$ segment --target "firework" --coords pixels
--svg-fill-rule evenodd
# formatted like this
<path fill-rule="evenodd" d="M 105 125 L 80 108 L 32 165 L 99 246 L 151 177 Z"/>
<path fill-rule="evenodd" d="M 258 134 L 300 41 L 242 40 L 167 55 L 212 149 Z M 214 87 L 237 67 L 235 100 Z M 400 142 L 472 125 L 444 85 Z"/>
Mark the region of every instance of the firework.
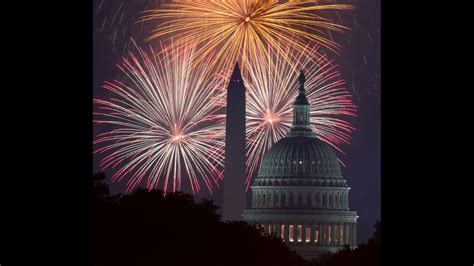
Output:
<path fill-rule="evenodd" d="M 165 194 L 168 190 L 177 191 L 182 189 L 182 179 L 187 179 L 193 193 L 199 192 L 203 182 L 211 193 L 213 187 L 222 176 L 224 136 L 224 116 L 220 111 L 225 99 L 224 78 L 210 73 L 205 63 L 212 59 L 212 56 L 198 66 L 192 66 L 195 58 L 196 41 L 188 41 L 186 46 L 181 45 L 161 46 L 161 51 L 156 53 L 150 48 L 149 54 L 137 46 L 137 56 L 131 52 L 128 60 L 125 57 L 118 67 L 125 76 L 125 81 L 107 82 L 102 86 L 115 96 L 108 100 L 95 99 L 94 102 L 98 108 L 94 122 L 98 124 L 107 124 L 114 129 L 98 135 L 93 145 L 100 145 L 94 153 L 104 154 L 100 164 L 103 169 L 117 169 L 112 177 L 115 182 L 127 179 L 127 192 L 131 191 L 146 177 L 146 185 L 148 189 L 162 187 Z"/>
<path fill-rule="evenodd" d="M 307 98 L 311 104 L 310 112 L 312 128 L 320 139 L 326 142 L 342 153 L 341 144 L 349 144 L 350 134 L 354 129 L 351 124 L 342 118 L 349 116 L 355 116 L 356 108 L 351 99 L 351 94 L 344 88 L 345 82 L 341 77 L 336 65 L 319 52 L 319 46 L 306 46 L 304 50 L 297 52 L 291 44 L 277 50 L 271 47 L 267 48 L 267 52 L 262 52 L 260 56 L 248 61 L 248 74 L 243 77 L 246 86 L 249 92 L 247 98 L 247 126 L 246 130 L 247 140 L 247 187 L 253 174 L 257 169 L 264 154 L 271 146 L 288 132 L 292 124 L 293 116 L 292 106 L 298 92 L 298 79 L 299 71 L 303 68 L 306 78 L 305 86 Z M 287 63 L 286 57 L 290 57 L 294 64 Z M 312 61 L 307 55 L 314 55 L 317 59 Z M 280 51 L 284 51 L 283 55 Z"/>
<path fill-rule="evenodd" d="M 141 21 L 158 20 L 158 24 L 147 39 L 152 39 L 165 37 L 182 38 L 190 36 L 199 38 L 199 48 L 197 52 L 198 61 L 202 60 L 208 53 L 216 52 L 217 69 L 221 69 L 221 64 L 239 61 L 243 64 L 243 58 L 253 58 L 268 45 L 278 50 L 281 43 L 286 44 L 292 43 L 297 51 L 304 51 L 306 41 L 316 42 L 336 52 L 340 48 L 338 44 L 324 37 L 323 32 L 327 30 L 340 32 L 348 28 L 337 24 L 317 13 L 324 10 L 339 10 L 352 9 L 353 5 L 337 4 L 320 4 L 312 0 L 288 1 L 280 2 L 276 0 L 218 0 L 216 1 L 176 1 L 172 3 L 164 4 L 157 9 L 147 11 Z M 302 41 L 294 42 L 294 37 L 298 37 Z"/>
<path fill-rule="evenodd" d="M 94 0 L 94 22 L 95 32 L 100 39 L 98 42 L 107 41 L 123 56 L 128 56 L 129 51 L 133 48 L 134 43 L 130 40 L 132 36 L 135 40 L 142 40 L 150 29 L 146 28 L 144 23 L 136 23 L 140 13 L 146 10 L 157 8 L 158 4 L 156 0 L 136 0 L 132 1 L 118 0 Z"/>

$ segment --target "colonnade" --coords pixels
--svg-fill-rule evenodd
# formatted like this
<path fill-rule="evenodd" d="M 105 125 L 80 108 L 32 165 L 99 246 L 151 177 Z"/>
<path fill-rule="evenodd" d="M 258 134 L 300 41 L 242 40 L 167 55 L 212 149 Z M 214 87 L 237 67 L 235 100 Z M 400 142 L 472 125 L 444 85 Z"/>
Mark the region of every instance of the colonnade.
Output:
<path fill-rule="evenodd" d="M 306 244 L 310 245 L 329 246 L 343 246 L 345 245 L 356 246 L 357 242 L 357 231 L 356 223 L 348 222 L 321 222 L 323 223 L 309 224 L 301 223 L 297 224 L 293 223 L 262 223 L 257 225 L 258 228 L 262 228 L 266 234 L 273 234 L 283 239 L 283 241 L 288 242 L 292 245 L 297 244 L 305 245 Z"/>
<path fill-rule="evenodd" d="M 272 208 L 279 207 L 277 208 L 294 207 L 320 208 L 337 209 L 348 209 L 348 191 L 327 190 L 319 191 L 290 191 L 286 190 L 282 191 L 274 190 L 254 190 L 252 192 L 252 208 Z"/>

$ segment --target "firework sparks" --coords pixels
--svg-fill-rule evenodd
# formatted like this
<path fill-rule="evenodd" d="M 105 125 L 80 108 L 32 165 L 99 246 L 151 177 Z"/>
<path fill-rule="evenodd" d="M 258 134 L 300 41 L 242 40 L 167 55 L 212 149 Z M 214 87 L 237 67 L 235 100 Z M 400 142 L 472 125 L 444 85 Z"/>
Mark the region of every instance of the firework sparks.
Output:
<path fill-rule="evenodd" d="M 133 42 L 130 41 L 131 36 L 136 40 L 145 38 L 145 32 L 149 32 L 149 29 L 144 29 L 144 23 L 136 24 L 139 14 L 145 10 L 156 8 L 159 4 L 154 0 L 136 0 L 132 1 L 118 0 L 95 0 L 94 3 L 95 11 L 94 18 L 97 29 L 97 33 L 102 39 L 99 41 L 105 40 L 111 44 L 121 55 L 126 56 L 133 47 Z"/>
<path fill-rule="evenodd" d="M 285 51 L 284 55 L 272 48 L 267 48 L 267 52 L 263 53 L 254 60 L 249 60 L 248 66 L 249 74 L 243 77 L 245 84 L 249 91 L 247 99 L 247 127 L 246 131 L 247 139 L 247 187 L 250 183 L 250 179 L 258 167 L 263 156 L 268 149 L 288 132 L 292 124 L 293 115 L 292 105 L 298 92 L 298 77 L 300 69 L 304 69 L 306 78 L 305 85 L 308 99 L 311 104 L 311 124 L 318 137 L 329 144 L 342 153 L 341 144 L 349 144 L 350 134 L 354 129 L 351 124 L 343 119 L 346 116 L 355 116 L 356 108 L 351 99 L 351 94 L 344 88 L 345 84 L 339 73 L 335 64 L 319 53 L 319 46 L 307 46 L 304 51 L 294 52 L 294 46 L 289 45 L 278 50 Z M 307 54 L 316 55 L 317 59 L 313 60 L 307 58 Z M 291 64 L 284 58 L 291 57 L 296 64 Z"/>
<path fill-rule="evenodd" d="M 199 49 L 197 53 L 198 62 L 209 53 L 216 51 L 217 69 L 221 69 L 223 63 L 240 61 L 244 66 L 243 58 L 253 58 L 260 50 L 264 50 L 268 44 L 278 50 L 281 43 L 287 44 L 292 43 L 298 51 L 304 51 L 306 41 L 316 42 L 336 52 L 341 48 L 338 44 L 324 37 L 323 29 L 340 32 L 347 28 L 315 13 L 325 10 L 341 10 L 352 9 L 353 5 L 337 4 L 322 4 L 316 3 L 312 0 L 288 1 L 280 2 L 276 0 L 221 0 L 219 1 L 177 1 L 167 4 L 163 4 L 160 8 L 147 11 L 142 21 L 153 20 L 161 21 L 148 38 L 148 40 L 170 36 L 178 39 L 190 36 L 199 38 Z M 293 42 L 294 35 L 302 41 Z"/>
<path fill-rule="evenodd" d="M 119 168 L 111 178 L 115 181 L 127 180 L 127 192 L 131 191 L 146 177 L 146 185 L 148 189 L 162 187 L 164 192 L 168 190 L 177 191 L 182 189 L 182 179 L 187 178 L 193 194 L 199 192 L 202 181 L 211 193 L 213 187 L 222 176 L 224 137 L 224 117 L 221 111 L 225 98 L 224 78 L 211 74 L 205 63 L 211 61 L 211 56 L 202 64 L 194 66 L 196 41 L 188 41 L 186 46 L 179 45 L 161 46 L 160 53 L 154 53 L 150 47 L 150 54 L 137 47 L 137 55 L 130 53 L 129 59 L 124 58 L 123 63 L 117 67 L 126 75 L 126 81 L 105 82 L 104 87 L 117 97 L 109 100 L 94 99 L 95 103 L 100 111 L 93 115 L 100 117 L 93 120 L 98 124 L 108 124 L 114 129 L 98 135 L 93 145 L 101 145 L 94 153 L 105 154 L 100 163 L 103 169 Z"/>

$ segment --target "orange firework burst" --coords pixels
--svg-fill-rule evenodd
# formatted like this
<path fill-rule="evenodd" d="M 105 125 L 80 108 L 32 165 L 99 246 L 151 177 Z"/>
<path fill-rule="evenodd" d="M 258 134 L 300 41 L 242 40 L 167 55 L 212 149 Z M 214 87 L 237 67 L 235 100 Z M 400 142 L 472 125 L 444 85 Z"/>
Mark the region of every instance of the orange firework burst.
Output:
<path fill-rule="evenodd" d="M 339 32 L 349 28 L 337 24 L 317 13 L 323 10 L 341 10 L 352 9 L 353 5 L 339 4 L 320 4 L 312 0 L 289 1 L 281 2 L 274 0 L 218 0 L 214 1 L 177 1 L 173 3 L 164 4 L 158 9 L 150 10 L 142 17 L 142 21 L 153 20 L 161 21 L 156 27 L 147 40 L 165 37 L 181 38 L 189 36 L 199 38 L 199 49 L 196 55 L 198 59 L 202 59 L 212 52 L 216 52 L 217 67 L 221 67 L 223 63 L 242 61 L 246 58 L 253 58 L 259 50 L 264 50 L 267 45 L 277 48 L 282 46 L 277 44 L 291 44 L 299 51 L 303 51 L 308 41 L 317 43 L 335 52 L 341 48 L 338 44 L 324 37 L 323 30 L 331 30 Z M 294 42 L 296 36 L 300 41 Z"/>

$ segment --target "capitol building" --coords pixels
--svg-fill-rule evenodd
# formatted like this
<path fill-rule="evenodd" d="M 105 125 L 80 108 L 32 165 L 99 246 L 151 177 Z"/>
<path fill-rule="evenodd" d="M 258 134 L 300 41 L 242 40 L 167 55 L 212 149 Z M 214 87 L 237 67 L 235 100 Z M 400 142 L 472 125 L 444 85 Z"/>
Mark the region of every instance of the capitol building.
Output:
<path fill-rule="evenodd" d="M 348 244 L 353 249 L 357 244 L 357 213 L 350 210 L 348 201 L 350 188 L 342 175 L 338 159 L 333 149 L 326 143 L 317 138 L 310 124 L 310 105 L 307 99 L 304 86 L 305 78 L 302 71 L 299 78 L 300 85 L 299 93 L 293 105 L 293 122 L 292 127 L 285 137 L 274 144 L 263 157 L 258 174 L 251 185 L 252 200 L 250 208 L 244 210 L 242 216 L 245 221 L 281 238 L 290 248 L 306 259 L 311 259 L 327 252 L 335 252 Z"/>

